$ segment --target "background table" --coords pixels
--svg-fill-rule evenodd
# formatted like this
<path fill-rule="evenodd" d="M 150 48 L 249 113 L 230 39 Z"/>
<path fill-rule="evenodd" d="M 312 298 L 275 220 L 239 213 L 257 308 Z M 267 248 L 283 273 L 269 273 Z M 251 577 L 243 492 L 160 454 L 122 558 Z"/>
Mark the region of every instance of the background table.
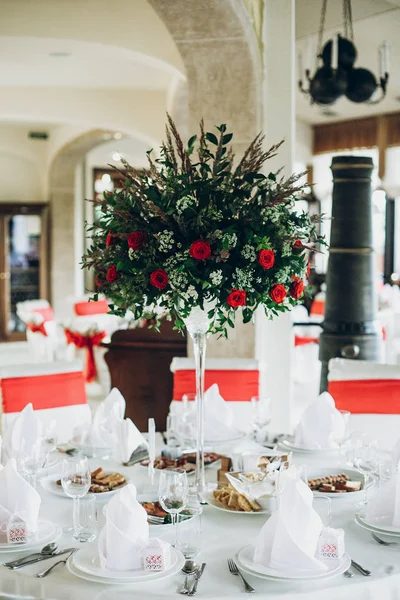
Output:
<path fill-rule="evenodd" d="M 400 546 L 384 547 L 377 544 L 368 532 L 357 526 L 354 521 L 355 510 L 350 498 L 332 499 L 333 527 L 344 527 L 346 534 L 346 551 L 359 563 L 372 571 L 372 576 L 368 578 L 356 573 L 354 578 L 350 580 L 341 576 L 318 583 L 314 582 L 287 584 L 276 583 L 245 575 L 256 591 L 251 597 L 283 598 L 287 600 L 356 600 L 398 600 L 400 585 Z M 14 572 L 0 566 L 0 598 L 74 600 L 140 600 L 145 598 L 169 600 L 185 597 L 177 594 L 178 586 L 183 582 L 183 574 L 149 584 L 110 586 L 87 582 L 72 576 L 62 564 L 44 579 L 34 579 L 33 574 L 52 564 L 52 559 L 35 565 Z M 203 516 L 203 547 L 200 558 L 207 566 L 198 588 L 198 598 L 213 600 L 227 598 L 234 600 L 245 597 L 240 579 L 229 574 L 226 561 L 242 546 L 253 543 L 265 520 L 265 515 L 227 514 L 205 505 Z M 55 521 L 65 527 L 72 523 L 72 501 L 54 495 L 44 490 L 39 484 L 38 489 L 42 496 L 41 517 Z M 124 468 L 113 461 L 91 460 L 91 467 L 103 466 L 106 470 L 117 470 L 126 474 L 142 492 L 148 482 L 146 469 L 138 465 Z M 58 541 L 60 548 L 78 545 L 71 536 L 65 535 Z M 0 563 L 20 557 L 22 553 L 0 554 Z M 216 481 L 216 466 L 207 470 L 209 480 Z M 105 523 L 101 508 L 105 502 L 99 501 L 99 511 L 100 527 Z M 395 569 L 389 577 L 384 570 L 390 565 Z M 304 463 L 304 459 L 296 455 L 295 462 L 299 464 Z M 170 535 L 170 528 L 163 533 L 163 537 Z"/>

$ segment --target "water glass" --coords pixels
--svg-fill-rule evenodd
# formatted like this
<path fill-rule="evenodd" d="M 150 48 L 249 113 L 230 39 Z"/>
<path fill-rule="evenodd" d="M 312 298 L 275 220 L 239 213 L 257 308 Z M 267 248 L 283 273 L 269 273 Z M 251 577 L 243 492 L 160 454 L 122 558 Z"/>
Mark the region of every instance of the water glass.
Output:
<path fill-rule="evenodd" d="M 25 479 L 36 489 L 37 472 L 44 466 L 47 457 L 47 453 L 44 439 L 40 437 L 35 440 L 35 442 L 30 444 L 29 446 L 22 443 L 20 452 L 17 460 L 18 470 Z"/>
<path fill-rule="evenodd" d="M 87 495 L 79 500 L 76 506 L 76 512 L 74 512 L 74 537 L 81 542 L 91 542 L 97 537 L 97 514 L 96 497 L 93 495 Z"/>
<path fill-rule="evenodd" d="M 87 458 L 78 456 L 63 460 L 61 470 L 61 483 L 65 494 L 73 499 L 73 534 L 76 539 L 80 540 L 79 529 L 78 522 L 79 524 L 80 500 L 88 493 L 91 483 L 91 474 Z"/>
<path fill-rule="evenodd" d="M 264 427 L 270 423 L 271 419 L 271 402 L 269 398 L 262 398 L 258 396 L 253 396 L 251 399 L 251 426 L 253 433 L 254 438 L 257 442 L 260 433 Z"/>
<path fill-rule="evenodd" d="M 364 499 L 363 504 L 368 504 L 368 487 L 370 476 L 377 473 L 379 469 L 379 445 L 377 441 L 373 440 L 372 441 L 365 438 L 360 438 L 356 443 L 354 451 L 354 458 L 355 466 L 364 476 Z"/>
<path fill-rule="evenodd" d="M 193 571 L 196 568 L 195 561 L 201 550 L 202 530 L 202 510 L 201 506 L 195 507 L 190 507 L 186 506 L 184 516 L 185 520 L 181 523 L 179 533 L 179 549 L 185 557 L 187 570 Z M 178 522 L 180 518 L 178 515 Z"/>
<path fill-rule="evenodd" d="M 159 485 L 159 500 L 162 507 L 165 511 L 171 515 L 172 524 L 174 528 L 174 546 L 178 546 L 178 515 L 184 508 L 188 498 L 189 490 L 186 472 L 178 469 L 172 470 L 162 470 L 160 474 Z"/>

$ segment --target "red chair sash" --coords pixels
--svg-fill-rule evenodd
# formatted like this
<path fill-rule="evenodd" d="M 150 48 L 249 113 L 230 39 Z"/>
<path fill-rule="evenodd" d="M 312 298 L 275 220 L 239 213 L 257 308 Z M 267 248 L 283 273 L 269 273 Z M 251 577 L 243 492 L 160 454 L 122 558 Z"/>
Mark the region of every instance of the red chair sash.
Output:
<path fill-rule="evenodd" d="M 65 333 L 67 344 L 71 344 L 71 343 L 80 349 L 85 348 L 87 349 L 86 355 L 85 374 L 85 380 L 89 383 L 95 380 L 97 375 L 97 371 L 94 356 L 94 347 L 99 345 L 106 335 L 106 331 L 97 332 L 91 335 L 84 335 L 65 328 Z"/>
<path fill-rule="evenodd" d="M 301 336 L 295 335 L 295 346 L 300 346 L 312 343 L 317 344 L 319 343 L 319 339 L 316 337 Z"/>
<path fill-rule="evenodd" d="M 45 322 L 40 323 L 39 325 L 32 323 L 27 322 L 26 325 L 27 329 L 34 333 L 39 332 L 43 335 L 47 337 L 49 335 L 48 334 L 45 328 Z"/>
<path fill-rule="evenodd" d="M 321 300 L 314 300 L 311 306 L 310 314 L 313 315 L 324 315 L 325 307 L 325 301 Z"/>
<path fill-rule="evenodd" d="M 367 380 L 331 381 L 328 384 L 328 390 L 335 400 L 336 408 L 340 410 L 346 410 L 356 414 L 400 414 L 400 380 L 394 379 L 371 379 Z"/>
<path fill-rule="evenodd" d="M 252 397 L 259 395 L 259 370 L 205 370 L 205 389 L 216 383 L 218 384 L 221 396 L 228 401 L 250 401 Z M 173 395 L 173 399 L 177 401 L 181 401 L 184 394 L 195 394 L 196 389 L 195 380 L 195 370 L 177 370 L 174 374 Z"/>
<path fill-rule="evenodd" d="M 32 403 L 34 410 L 56 408 L 83 404 L 87 403 L 83 376 L 83 372 L 76 372 L 62 373 L 24 377 L 6 378 L 0 381 L 0 385 L 2 390 L 2 395 L 3 413 L 9 413 L 20 412 L 28 403 Z"/>
<path fill-rule="evenodd" d="M 104 299 L 96 301 L 86 301 L 78 302 L 74 304 L 74 311 L 77 316 L 87 316 L 99 314 L 105 314 L 109 312 L 109 306 L 107 300 Z"/>

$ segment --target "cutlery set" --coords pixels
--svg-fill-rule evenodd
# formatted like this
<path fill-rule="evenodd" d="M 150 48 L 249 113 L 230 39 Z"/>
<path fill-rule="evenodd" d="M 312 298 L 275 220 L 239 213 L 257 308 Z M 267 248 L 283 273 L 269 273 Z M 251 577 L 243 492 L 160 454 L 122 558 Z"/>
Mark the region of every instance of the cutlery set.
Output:
<path fill-rule="evenodd" d="M 188 573 L 185 578 L 183 585 L 178 589 L 178 593 L 189 596 L 195 595 L 197 591 L 197 586 L 206 566 L 206 563 L 202 563 L 201 567 L 197 568 L 193 573 Z"/>
<path fill-rule="evenodd" d="M 19 559 L 5 563 L 1 565 L 11 570 L 17 570 L 26 566 L 32 565 L 49 559 L 61 556 L 68 555 L 65 559 L 56 562 L 49 568 L 39 573 L 35 574 L 35 577 L 42 578 L 48 575 L 52 571 L 54 567 L 62 563 L 66 563 L 70 556 L 80 548 L 69 548 L 57 551 L 58 546 L 55 544 L 50 544 L 42 549 L 41 552 L 31 554 Z"/>

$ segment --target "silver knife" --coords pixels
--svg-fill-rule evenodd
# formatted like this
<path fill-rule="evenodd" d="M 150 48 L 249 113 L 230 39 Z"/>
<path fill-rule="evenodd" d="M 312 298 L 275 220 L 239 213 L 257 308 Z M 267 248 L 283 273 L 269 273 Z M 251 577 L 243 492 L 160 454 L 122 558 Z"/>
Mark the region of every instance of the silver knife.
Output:
<path fill-rule="evenodd" d="M 188 594 L 186 595 L 191 596 L 196 595 L 198 583 L 203 573 L 206 566 L 206 563 L 202 563 L 201 567 L 197 573 L 196 574 L 194 583 L 192 588 Z"/>
<path fill-rule="evenodd" d="M 16 564 L 10 564 L 4 565 L 11 570 L 15 570 L 29 565 L 35 564 L 44 560 L 47 560 L 51 558 L 57 557 L 77 549 L 75 548 L 67 548 L 51 555 L 43 555 L 40 557 L 35 558 L 24 562 L 20 562 Z"/>
<path fill-rule="evenodd" d="M 370 576 L 372 572 L 364 568 L 359 564 L 353 560 L 351 558 L 351 565 L 363 575 L 366 576 Z"/>

